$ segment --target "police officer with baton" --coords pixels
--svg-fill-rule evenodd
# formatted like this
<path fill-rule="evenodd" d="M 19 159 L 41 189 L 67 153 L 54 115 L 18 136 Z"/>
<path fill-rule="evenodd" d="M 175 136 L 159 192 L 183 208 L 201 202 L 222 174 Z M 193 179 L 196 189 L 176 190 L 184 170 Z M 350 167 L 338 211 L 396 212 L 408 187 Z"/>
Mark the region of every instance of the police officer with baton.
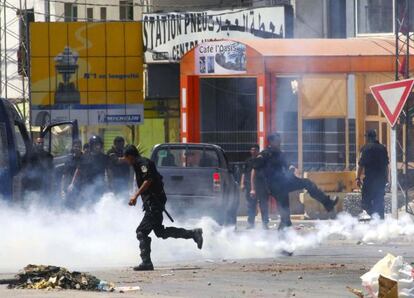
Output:
<path fill-rule="evenodd" d="M 151 251 L 151 239 L 149 235 L 153 230 L 157 237 L 165 239 L 172 238 L 193 239 L 196 243 L 198 248 L 201 250 L 203 243 L 202 229 L 187 230 L 182 228 L 170 227 L 163 226 L 163 211 L 172 221 L 172 219 L 166 211 L 165 206 L 167 199 L 163 186 L 162 177 L 157 170 L 153 161 L 141 156 L 135 145 L 128 145 L 125 150 L 124 157 L 128 163 L 135 171 L 138 190 L 131 198 L 129 202 L 129 206 L 135 206 L 137 202 L 138 197 L 141 196 L 143 203 L 144 216 L 136 231 L 140 249 L 142 262 L 141 264 L 133 268 L 136 271 L 154 270 L 150 255 Z"/>

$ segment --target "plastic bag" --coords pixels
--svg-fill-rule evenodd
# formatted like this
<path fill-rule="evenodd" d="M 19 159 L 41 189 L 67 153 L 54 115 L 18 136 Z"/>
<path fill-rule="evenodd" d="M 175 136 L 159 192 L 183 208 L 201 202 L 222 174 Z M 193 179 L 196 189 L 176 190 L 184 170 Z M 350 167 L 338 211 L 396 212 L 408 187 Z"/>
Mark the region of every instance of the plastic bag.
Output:
<path fill-rule="evenodd" d="M 412 266 L 404 262 L 401 256 L 396 257 L 391 254 L 387 254 L 386 256 L 374 265 L 370 271 L 365 274 L 361 276 L 362 285 L 367 292 L 367 296 L 374 298 L 378 297 L 379 288 L 379 284 L 378 280 L 381 275 L 389 279 L 393 280 L 398 281 L 399 297 L 414 297 L 414 271 Z"/>

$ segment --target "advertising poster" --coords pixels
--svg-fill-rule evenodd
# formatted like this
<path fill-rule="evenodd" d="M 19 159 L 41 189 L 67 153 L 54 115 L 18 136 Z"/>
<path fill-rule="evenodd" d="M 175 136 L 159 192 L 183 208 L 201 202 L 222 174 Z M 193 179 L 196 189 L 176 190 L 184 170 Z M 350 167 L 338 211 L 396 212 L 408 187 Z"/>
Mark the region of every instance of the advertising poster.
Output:
<path fill-rule="evenodd" d="M 73 120 L 77 119 L 80 125 L 94 125 L 109 124 L 114 125 L 137 124 L 143 123 L 143 61 L 141 24 L 136 22 L 121 22 L 99 23 L 71 22 L 43 23 L 31 23 L 30 29 L 31 39 L 31 71 L 30 75 L 31 91 L 31 113 L 32 125 L 40 126 L 49 122 Z"/>
<path fill-rule="evenodd" d="M 246 46 L 240 43 L 231 41 L 217 41 L 211 42 L 204 43 L 198 46 L 195 53 L 195 69 L 199 75 L 215 75 L 238 74 L 242 74 L 246 73 Z"/>

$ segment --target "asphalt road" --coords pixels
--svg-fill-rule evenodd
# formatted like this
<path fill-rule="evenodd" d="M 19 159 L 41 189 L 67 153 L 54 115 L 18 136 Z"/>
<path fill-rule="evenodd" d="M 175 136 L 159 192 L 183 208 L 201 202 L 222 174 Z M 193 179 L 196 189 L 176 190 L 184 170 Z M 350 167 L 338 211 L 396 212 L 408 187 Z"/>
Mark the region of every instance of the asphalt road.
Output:
<path fill-rule="evenodd" d="M 91 273 L 102 279 L 113 282 L 118 286 L 141 286 L 141 291 L 122 293 L 105 293 L 72 291 L 10 290 L 4 286 L 0 286 L 0 297 L 157 297 L 297 297 L 357 297 L 347 291 L 346 287 L 361 288 L 360 276 L 366 272 L 379 260 L 389 252 L 395 255 L 402 255 L 407 262 L 414 262 L 414 241 L 406 237 L 399 237 L 387 243 L 377 244 L 372 243 L 362 244 L 352 240 L 346 240 L 342 237 L 331 236 L 319 246 L 304 250 L 297 250 L 293 256 L 276 256 L 270 259 L 214 260 L 207 259 L 195 260 L 178 263 L 157 263 L 155 272 L 135 272 L 130 268 L 101 268 L 90 270 Z M 308 223 L 303 227 L 304 233 L 310 233 L 311 229 L 307 230 Z M 0 278 L 7 278 L 12 274 L 2 273 Z"/>

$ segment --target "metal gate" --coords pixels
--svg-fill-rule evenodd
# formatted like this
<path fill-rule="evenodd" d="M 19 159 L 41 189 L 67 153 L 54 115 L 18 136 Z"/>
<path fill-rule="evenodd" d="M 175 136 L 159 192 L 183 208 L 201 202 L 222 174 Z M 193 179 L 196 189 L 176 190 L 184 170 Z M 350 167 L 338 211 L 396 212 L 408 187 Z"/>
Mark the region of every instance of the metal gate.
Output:
<path fill-rule="evenodd" d="M 256 93 L 257 87 L 255 78 L 204 78 L 200 80 L 200 101 L 201 129 L 200 133 L 202 142 L 216 144 L 222 147 L 226 152 L 228 157 L 231 162 L 244 161 L 248 156 L 248 152 L 251 146 L 257 143 L 257 97 Z"/>

